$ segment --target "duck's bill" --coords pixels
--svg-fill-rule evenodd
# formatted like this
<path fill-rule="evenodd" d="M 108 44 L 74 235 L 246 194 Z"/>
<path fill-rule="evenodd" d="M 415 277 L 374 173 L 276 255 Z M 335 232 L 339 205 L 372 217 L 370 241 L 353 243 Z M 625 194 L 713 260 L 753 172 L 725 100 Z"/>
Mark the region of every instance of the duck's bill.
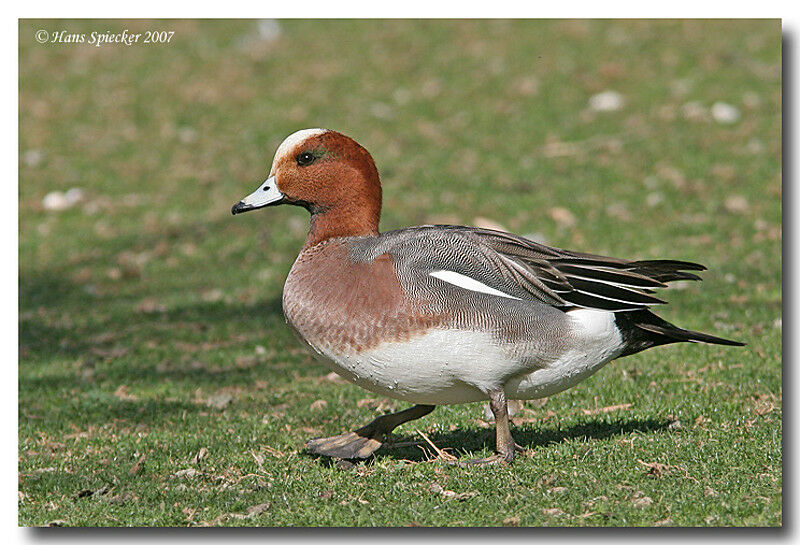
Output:
<path fill-rule="evenodd" d="M 272 205 L 279 204 L 284 200 L 284 195 L 278 190 L 274 175 L 264 181 L 258 189 L 234 205 L 231 210 L 234 215 Z"/>

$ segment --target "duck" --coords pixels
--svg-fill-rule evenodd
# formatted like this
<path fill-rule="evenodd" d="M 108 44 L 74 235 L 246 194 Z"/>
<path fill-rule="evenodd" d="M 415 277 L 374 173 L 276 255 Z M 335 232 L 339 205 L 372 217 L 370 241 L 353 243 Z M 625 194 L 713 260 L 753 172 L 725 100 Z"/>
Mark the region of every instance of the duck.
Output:
<path fill-rule="evenodd" d="M 352 432 L 308 440 L 307 449 L 316 456 L 353 460 L 371 458 L 397 426 L 430 414 L 437 406 L 487 401 L 495 420 L 495 454 L 460 463 L 509 464 L 520 450 L 510 430 L 509 400 L 528 400 L 554 395 L 585 380 L 611 361 L 657 346 L 680 342 L 743 346 L 741 342 L 680 328 L 657 316 L 650 307 L 664 303 L 654 291 L 678 280 L 698 280 L 704 265 L 671 259 L 629 260 L 560 249 L 500 230 L 454 225 L 423 225 L 382 232 L 378 229 L 383 199 L 380 177 L 370 153 L 355 140 L 331 129 L 302 129 L 286 137 L 277 148 L 267 179 L 231 208 L 232 215 L 283 204 L 303 207 L 311 214 L 307 237 L 287 276 L 281 298 L 286 323 L 317 358 L 342 377 L 371 392 L 413 404 L 410 408 L 381 416 Z"/>

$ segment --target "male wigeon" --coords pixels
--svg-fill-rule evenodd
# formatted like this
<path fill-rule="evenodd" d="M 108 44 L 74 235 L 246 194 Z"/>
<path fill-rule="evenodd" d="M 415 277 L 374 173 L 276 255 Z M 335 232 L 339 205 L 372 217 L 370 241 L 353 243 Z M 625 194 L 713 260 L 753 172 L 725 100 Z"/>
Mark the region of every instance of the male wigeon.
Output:
<path fill-rule="evenodd" d="M 496 455 L 476 462 L 511 462 L 517 448 L 510 432 L 507 399 L 532 399 L 553 395 L 584 380 L 612 360 L 660 345 L 685 341 L 739 346 L 743 344 L 674 326 L 652 313 L 648 307 L 662 302 L 652 292 L 674 280 L 700 280 L 693 272 L 706 269 L 700 264 L 671 260 L 628 261 L 549 247 L 506 232 L 462 226 L 427 225 L 380 233 L 381 189 L 378 172 L 368 151 L 349 137 L 331 130 L 305 129 L 288 136 L 277 149 L 269 176 L 258 189 L 232 207 L 233 214 L 284 203 L 305 207 L 311 214 L 308 236 L 284 283 L 283 306 L 286 320 L 304 342 L 334 371 L 367 390 L 415 404 L 412 408 L 378 418 L 354 432 L 307 442 L 312 453 L 346 459 L 369 457 L 396 426 L 428 414 L 438 405 L 488 400 L 496 422 Z"/>

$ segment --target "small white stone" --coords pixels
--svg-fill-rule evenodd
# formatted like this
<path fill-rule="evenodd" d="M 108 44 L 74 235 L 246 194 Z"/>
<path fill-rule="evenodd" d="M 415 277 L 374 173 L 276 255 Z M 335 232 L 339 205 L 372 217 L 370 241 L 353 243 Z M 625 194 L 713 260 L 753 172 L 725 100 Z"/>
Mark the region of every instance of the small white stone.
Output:
<path fill-rule="evenodd" d="M 273 41 L 279 38 L 281 34 L 281 30 L 279 22 L 275 19 L 263 19 L 258 21 L 257 22 L 257 31 L 260 38 L 265 41 Z"/>
<path fill-rule="evenodd" d="M 55 191 L 47 194 L 42 200 L 42 206 L 47 210 L 62 210 L 66 208 L 66 202 L 64 198 L 64 194 L 59 191 Z"/>
<path fill-rule="evenodd" d="M 594 95 L 589 99 L 589 107 L 595 111 L 603 111 L 607 112 L 620 110 L 624 105 L 624 99 L 620 93 L 612 90 L 608 90 Z"/>
<path fill-rule="evenodd" d="M 711 108 L 711 114 L 715 121 L 722 124 L 731 124 L 737 122 L 740 118 L 740 112 L 735 106 L 722 102 L 715 102 Z"/>
<path fill-rule="evenodd" d="M 548 210 L 548 214 L 555 222 L 561 226 L 571 227 L 576 224 L 576 219 L 574 215 L 567 209 L 562 207 L 554 207 Z"/>
<path fill-rule="evenodd" d="M 749 202 L 745 196 L 741 195 L 731 195 L 725 199 L 724 204 L 725 209 L 730 212 L 740 214 L 749 211 Z"/>
<path fill-rule="evenodd" d="M 664 198 L 662 194 L 658 192 L 648 193 L 646 200 L 647 206 L 652 208 L 657 206 L 663 202 Z"/>
<path fill-rule="evenodd" d="M 39 166 L 44 158 L 44 154 L 41 150 L 37 149 L 26 150 L 22 155 L 22 160 L 23 164 L 29 167 L 35 167 Z"/>
<path fill-rule="evenodd" d="M 71 204 L 75 204 L 83 199 L 83 191 L 79 188 L 71 188 L 63 195 Z"/>
<path fill-rule="evenodd" d="M 83 193 L 81 189 L 77 188 L 72 188 L 65 192 L 54 191 L 47 194 L 42 200 L 42 207 L 47 210 L 57 211 L 69 209 L 82 200 L 83 200 Z"/>

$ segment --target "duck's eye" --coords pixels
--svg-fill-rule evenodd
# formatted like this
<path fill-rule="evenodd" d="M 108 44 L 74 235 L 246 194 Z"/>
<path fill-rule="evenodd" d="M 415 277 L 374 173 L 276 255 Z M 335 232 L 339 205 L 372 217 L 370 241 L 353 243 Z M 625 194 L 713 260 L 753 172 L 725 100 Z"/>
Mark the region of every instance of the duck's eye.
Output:
<path fill-rule="evenodd" d="M 302 152 L 296 156 L 297 164 L 300 166 L 307 166 L 311 164 L 315 160 L 315 156 L 309 152 Z"/>

